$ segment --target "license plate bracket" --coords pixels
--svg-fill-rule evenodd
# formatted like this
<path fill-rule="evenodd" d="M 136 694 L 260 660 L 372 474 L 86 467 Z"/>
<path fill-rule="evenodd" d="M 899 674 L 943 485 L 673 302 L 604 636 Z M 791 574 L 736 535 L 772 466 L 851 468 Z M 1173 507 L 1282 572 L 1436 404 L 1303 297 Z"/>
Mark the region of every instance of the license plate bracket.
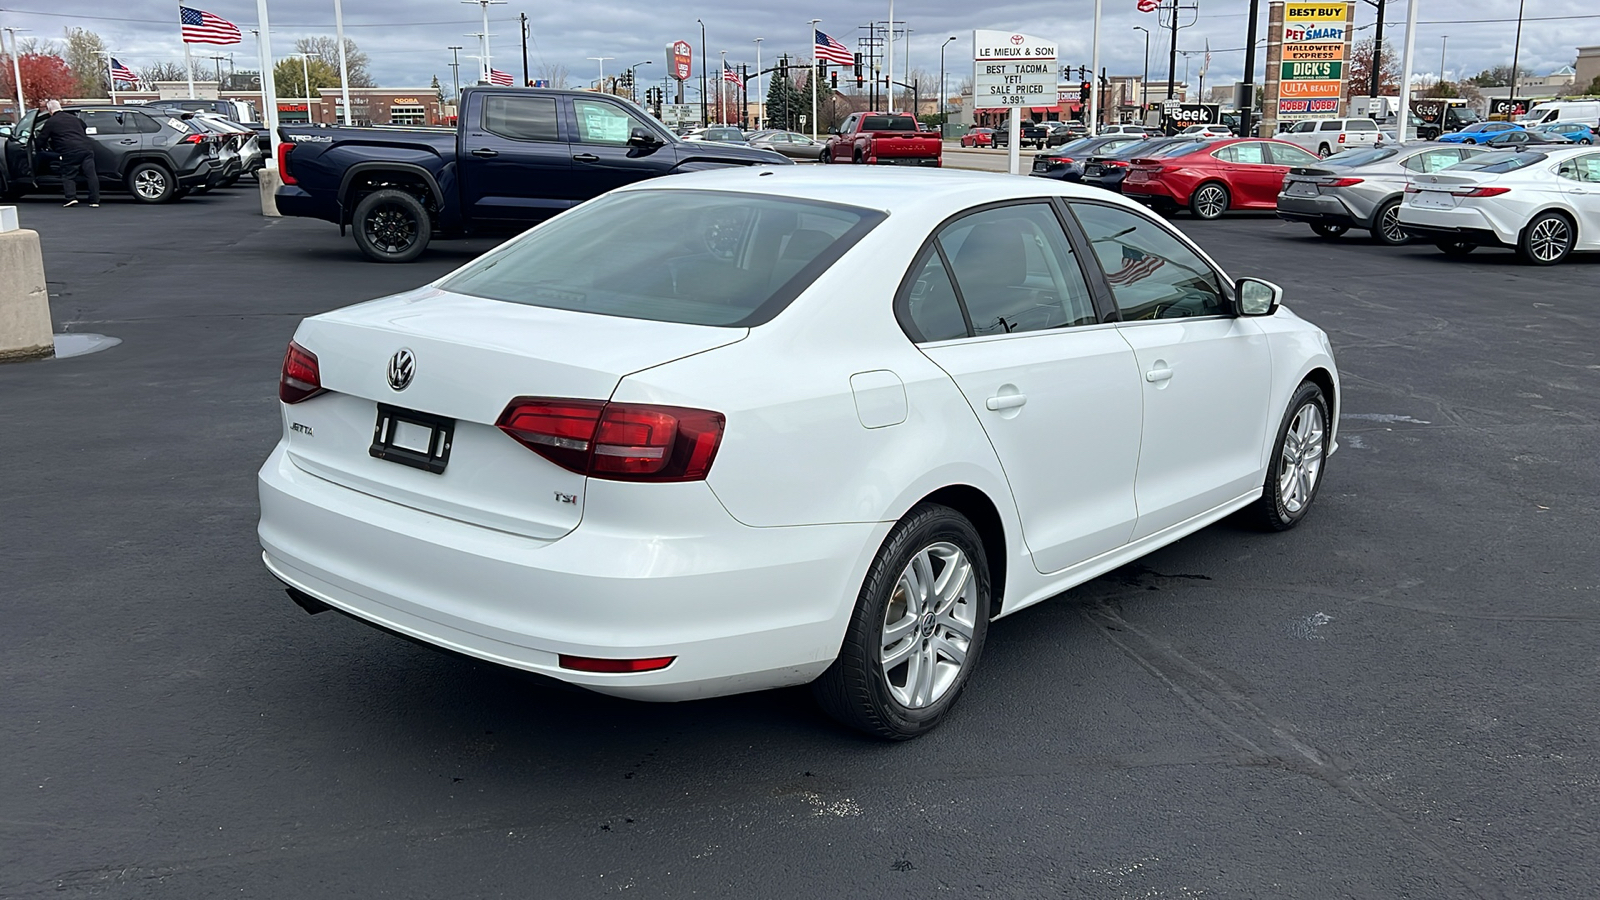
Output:
<path fill-rule="evenodd" d="M 380 403 L 377 407 L 377 416 L 372 444 L 368 453 L 373 457 L 439 474 L 444 472 L 448 462 L 452 443 L 455 420 L 450 418 Z"/>

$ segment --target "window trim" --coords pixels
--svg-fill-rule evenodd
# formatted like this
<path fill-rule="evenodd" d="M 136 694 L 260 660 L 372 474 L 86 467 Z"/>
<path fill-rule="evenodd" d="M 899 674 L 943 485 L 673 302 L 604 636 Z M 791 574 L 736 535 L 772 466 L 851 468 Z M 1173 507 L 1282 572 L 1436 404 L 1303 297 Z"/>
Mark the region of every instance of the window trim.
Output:
<path fill-rule="evenodd" d="M 1127 320 L 1122 319 L 1120 307 L 1115 305 L 1115 296 L 1097 253 L 1090 252 L 1095 264 L 1091 275 L 1110 298 L 1116 311 L 1116 323 L 1120 326 L 1140 326 L 1172 323 L 1178 321 L 1202 321 L 1239 318 L 1234 282 L 1206 252 L 1180 231 L 1138 209 L 1133 209 L 1121 204 L 1103 201 L 1095 198 L 1071 198 L 1061 197 L 1061 201 L 1071 215 L 1071 220 L 1081 239 L 1088 245 L 1090 239 L 1072 208 L 1079 205 L 1091 205 L 1117 210 L 1142 219 L 1153 224 L 1175 238 L 1197 256 L 1215 275 L 1221 288 L 1227 312 L 1218 314 L 1177 319 Z"/>
<path fill-rule="evenodd" d="M 926 235 L 897 287 L 892 304 L 892 312 L 903 333 L 916 345 L 944 345 L 953 342 L 1057 334 L 1110 324 L 1117 320 L 1118 314 L 1113 301 L 1108 314 L 1100 283 L 1095 277 L 1099 269 L 1098 260 L 1091 268 L 1082 263 L 1086 245 L 1081 234 L 1074 234 L 1075 220 L 1063 218 L 1059 195 L 1045 195 L 1036 197 L 987 202 L 958 211 L 936 224 Z M 937 239 L 940 233 L 963 218 L 991 210 L 1031 204 L 1047 206 L 1054 215 L 1078 261 L 1097 321 L 1088 325 L 1063 326 L 997 335 L 979 335 L 975 333 L 966 301 L 952 267 Z M 938 255 L 954 290 L 968 332 L 966 336 L 933 341 L 927 340 L 910 316 L 909 291 L 931 251 Z"/>
<path fill-rule="evenodd" d="M 479 127 L 481 131 L 496 138 L 523 144 L 537 144 L 541 145 L 569 143 L 563 133 L 566 127 L 563 121 L 563 113 L 559 99 L 534 96 L 520 96 L 512 94 L 498 94 L 485 97 L 479 109 Z M 491 102 L 498 99 L 507 99 L 552 100 L 555 104 L 555 122 L 558 134 L 551 140 L 515 137 L 492 130 L 488 124 L 488 107 Z"/>

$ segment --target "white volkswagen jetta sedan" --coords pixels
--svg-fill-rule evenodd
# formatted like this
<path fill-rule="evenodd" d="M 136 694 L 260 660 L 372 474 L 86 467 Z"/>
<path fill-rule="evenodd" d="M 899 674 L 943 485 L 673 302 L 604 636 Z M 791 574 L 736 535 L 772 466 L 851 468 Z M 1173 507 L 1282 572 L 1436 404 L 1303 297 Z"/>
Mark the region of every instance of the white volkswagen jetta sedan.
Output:
<path fill-rule="evenodd" d="M 1339 382 L 1326 335 L 1279 305 L 1280 289 L 1261 280 L 1231 278 L 1186 238 L 1130 201 L 1071 185 L 984 173 L 793 169 L 735 169 L 677 176 L 613 192 L 547 222 L 430 285 L 305 319 L 286 352 L 280 386 L 284 435 L 259 474 L 264 562 L 308 611 L 332 608 L 404 636 L 611 694 L 649 700 L 679 700 L 811 682 L 823 707 L 846 723 L 890 739 L 925 733 L 950 709 L 979 658 L 988 623 L 1123 564 L 1237 511 L 1247 510 L 1269 529 L 1291 528 L 1308 513 L 1333 446 Z"/>

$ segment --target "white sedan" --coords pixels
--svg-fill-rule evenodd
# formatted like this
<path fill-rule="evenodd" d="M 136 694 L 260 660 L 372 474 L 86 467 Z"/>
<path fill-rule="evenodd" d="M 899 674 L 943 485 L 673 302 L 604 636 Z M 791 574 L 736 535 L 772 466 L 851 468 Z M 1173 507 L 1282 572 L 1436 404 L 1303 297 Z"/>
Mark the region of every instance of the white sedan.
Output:
<path fill-rule="evenodd" d="M 1435 242 L 1445 254 L 1460 257 L 1482 245 L 1512 247 L 1526 264 L 1553 265 L 1566 259 L 1573 251 L 1600 250 L 1600 151 L 1590 147 L 1530 149 L 1493 152 L 1477 156 L 1437 172 L 1413 177 L 1399 211 L 1399 223 L 1409 234 Z"/>
<path fill-rule="evenodd" d="M 680 700 L 812 682 L 822 706 L 845 723 L 893 740 L 918 736 L 945 716 L 977 663 L 989 622 L 1113 569 L 1240 510 L 1275 530 L 1298 524 L 1316 497 L 1337 421 L 1338 377 L 1326 335 L 1279 305 L 1280 289 L 1262 280 L 1231 278 L 1189 240 L 1139 206 L 1102 191 L 981 173 L 769 168 L 694 173 L 618 190 L 553 219 L 430 285 L 303 320 L 285 357 L 280 385 L 283 437 L 259 473 L 264 563 L 308 611 L 332 608 L 404 636 L 615 695 L 650 700 Z"/>

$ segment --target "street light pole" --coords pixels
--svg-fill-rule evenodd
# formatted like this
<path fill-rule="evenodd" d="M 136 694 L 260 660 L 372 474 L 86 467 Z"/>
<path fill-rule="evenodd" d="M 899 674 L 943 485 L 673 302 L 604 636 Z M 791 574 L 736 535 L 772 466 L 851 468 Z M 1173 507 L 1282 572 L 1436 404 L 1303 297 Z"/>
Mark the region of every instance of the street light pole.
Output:
<path fill-rule="evenodd" d="M 1145 36 L 1144 59 L 1144 69 L 1141 84 L 1141 123 L 1148 107 L 1148 83 L 1149 47 L 1150 33 L 1147 27 L 1141 26 L 1134 26 L 1134 30 L 1143 31 Z"/>
<path fill-rule="evenodd" d="M 303 80 L 304 94 L 307 101 L 307 123 L 311 125 L 311 89 L 309 82 L 308 53 L 301 52 L 297 54 L 302 57 Z"/>
<path fill-rule="evenodd" d="M 11 48 L 10 55 L 13 66 L 13 73 L 15 82 L 17 101 L 16 117 L 19 122 L 25 112 L 25 100 L 19 62 L 20 53 L 17 35 L 18 28 L 6 27 L 1 30 L 9 34 L 11 38 Z"/>
<path fill-rule="evenodd" d="M 636 69 L 642 66 L 653 64 L 653 61 L 646 60 L 635 64 L 629 67 L 630 79 L 630 100 L 637 103 L 637 76 Z"/>
<path fill-rule="evenodd" d="M 701 101 L 701 125 L 709 125 L 707 102 L 707 74 L 706 69 L 708 62 L 708 50 L 706 44 L 706 30 L 703 20 L 697 18 L 696 22 L 700 24 L 702 41 L 701 40 L 702 54 L 701 81 L 700 89 Z"/>
<path fill-rule="evenodd" d="M 1448 35 L 1441 35 L 1441 62 L 1439 70 L 1438 81 L 1442 83 L 1445 79 L 1445 71 L 1446 51 Z"/>
<path fill-rule="evenodd" d="M 1171 43 L 1169 55 L 1169 67 L 1167 87 L 1167 99 L 1175 99 L 1175 82 L 1178 34 L 1179 24 L 1179 0 L 1171 0 L 1171 8 L 1170 31 Z"/>
<path fill-rule="evenodd" d="M 459 62 L 458 51 L 465 48 L 461 45 L 450 45 L 446 48 L 451 51 L 453 60 L 451 66 L 453 74 L 454 92 L 459 114 L 460 93 L 459 78 Z"/>
<path fill-rule="evenodd" d="M 1243 92 L 1242 103 L 1236 104 L 1240 106 L 1240 137 L 1250 137 L 1254 135 L 1254 106 L 1255 102 L 1254 91 L 1255 51 L 1259 13 L 1259 0 L 1250 0 L 1248 19 L 1244 67 Z"/>
<path fill-rule="evenodd" d="M 756 46 L 757 103 L 761 114 L 756 117 L 756 129 L 760 130 L 763 124 L 765 109 L 764 103 L 765 98 L 761 90 L 762 81 L 761 74 L 761 44 L 765 38 L 759 37 L 753 40 Z"/>
<path fill-rule="evenodd" d="M 940 45 L 940 53 L 941 67 L 940 72 L 938 112 L 942 118 L 946 114 L 946 97 L 947 93 L 945 69 L 945 52 L 948 44 L 957 40 L 957 36 L 952 36 Z M 945 123 L 941 117 L 941 130 Z"/>
<path fill-rule="evenodd" d="M 614 59 L 613 57 L 588 57 L 587 60 L 597 61 L 599 68 L 599 75 L 598 88 L 600 92 L 605 93 L 604 76 L 604 61 Z"/>

